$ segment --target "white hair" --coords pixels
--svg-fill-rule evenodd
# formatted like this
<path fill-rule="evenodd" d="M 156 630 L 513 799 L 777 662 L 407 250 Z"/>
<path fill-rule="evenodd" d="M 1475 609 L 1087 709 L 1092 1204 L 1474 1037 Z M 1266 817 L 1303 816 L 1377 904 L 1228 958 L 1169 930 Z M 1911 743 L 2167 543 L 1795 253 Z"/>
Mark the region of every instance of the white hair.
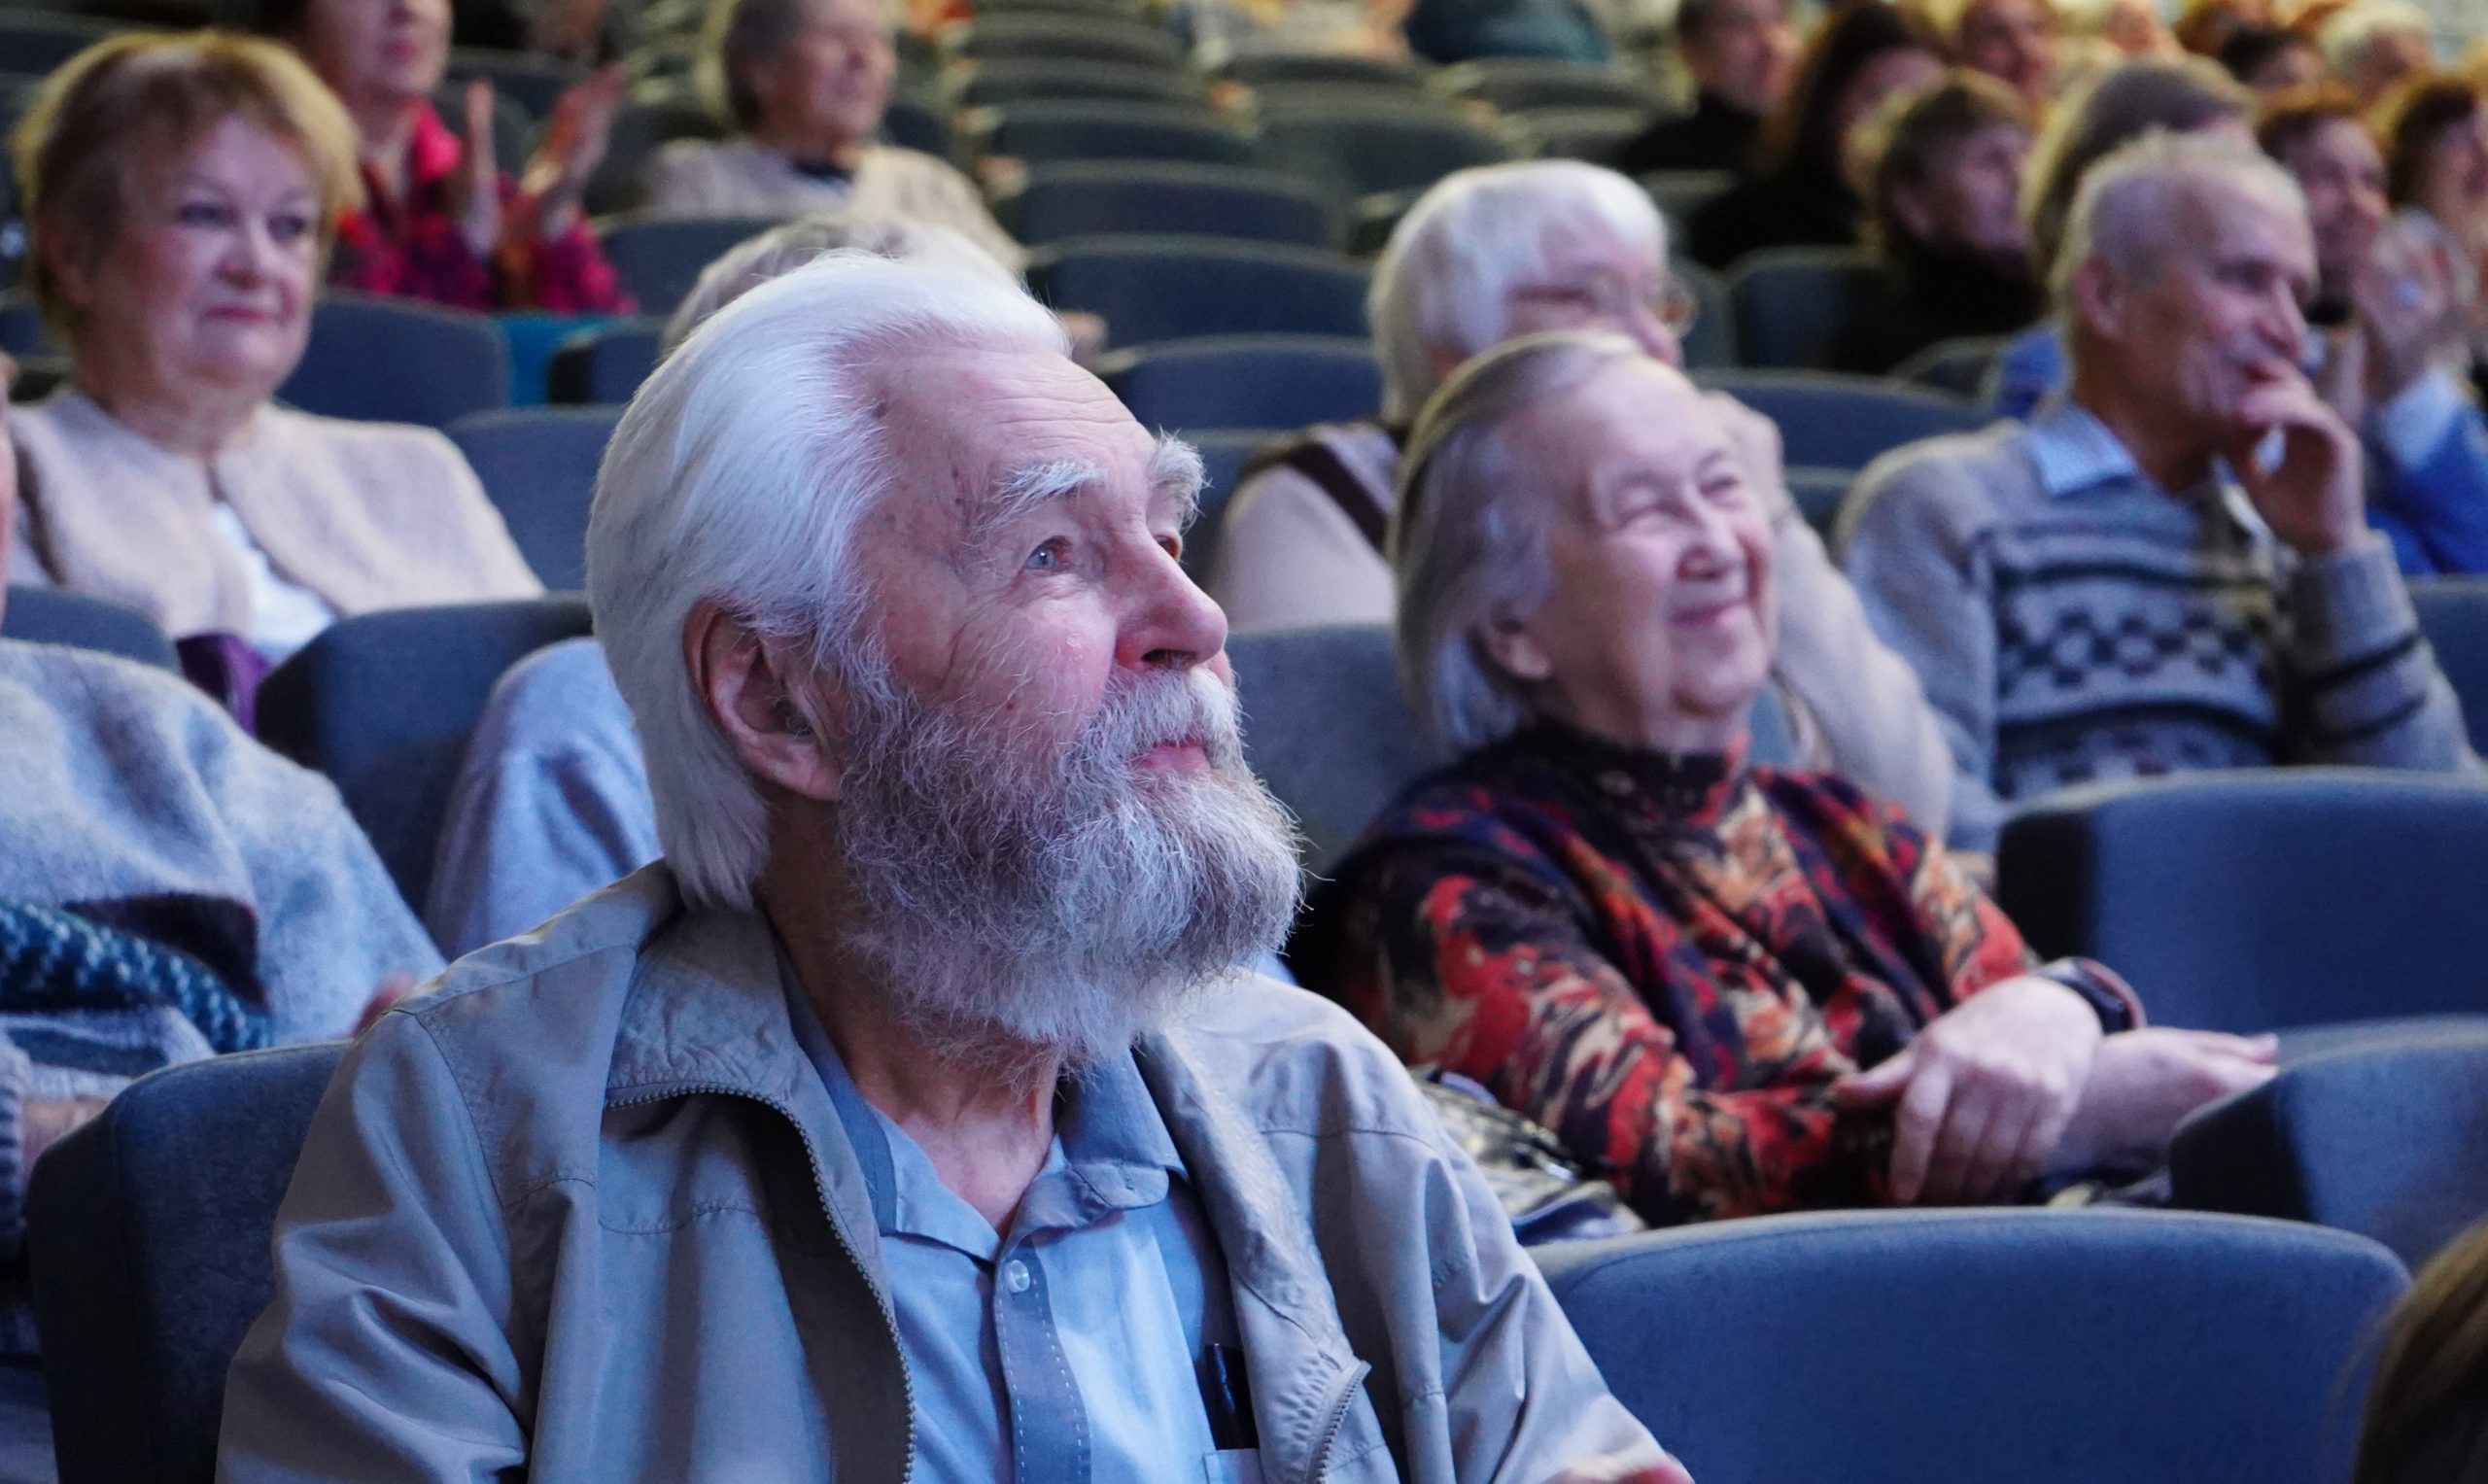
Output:
<path fill-rule="evenodd" d="M 2369 46 L 2381 37 L 2401 33 L 2416 33 L 2433 41 L 2433 22 L 2428 13 L 2410 0 L 2359 0 L 2326 21 L 2319 34 L 2319 46 L 2331 70 L 2345 79 L 2358 70 Z"/>
<path fill-rule="evenodd" d="M 1389 543 L 1399 589 L 1395 635 L 1400 675 L 1421 722 L 1438 746 L 1462 754 L 1499 742 L 1530 721 L 1535 708 L 1519 685 L 1487 656 L 1479 640 L 1486 628 L 1507 617 L 1533 610 L 1549 597 L 1554 583 L 1546 542 L 1555 500 L 1539 471 L 1522 468 L 1508 433 L 1521 415 L 1547 398 L 1570 393 L 1605 367 L 1645 359 L 1645 353 L 1626 337 L 1607 331 L 1522 335 L 1461 366 L 1422 410 L 1403 459 Z"/>
<path fill-rule="evenodd" d="M 721 905 L 745 906 L 769 846 L 765 801 L 690 681 L 683 651 L 686 620 L 697 603 L 713 600 L 769 638 L 807 642 L 830 673 L 856 673 L 869 600 L 851 550 L 862 515 L 891 485 L 889 462 L 870 373 L 895 353 L 927 346 L 1019 348 L 1065 355 L 1068 345 L 1055 319 L 1022 292 L 976 270 L 837 252 L 743 295 L 693 333 L 643 384 L 621 418 L 601 466 L 587 537 L 588 586 L 598 635 L 641 738 L 661 843 L 688 898 Z"/>
<path fill-rule="evenodd" d="M 2223 191 L 2255 197 L 2281 212 L 2304 218 L 2308 209 L 2301 189 L 2288 172 L 2257 149 L 2218 136 L 2153 129 L 2103 156 L 2085 172 L 2068 215 L 2062 248 L 2055 263 L 2051 287 L 2059 313 L 2070 316 L 2070 284 L 2085 262 L 2097 259 L 2119 277 L 2148 280 L 2187 237 L 2196 218 L 2188 208 L 2208 193 Z"/>
<path fill-rule="evenodd" d="M 1007 284 L 1017 285 L 1016 275 L 973 241 L 953 228 L 885 217 L 833 211 L 814 214 L 778 224 L 736 244 L 708 264 L 665 326 L 660 341 L 660 355 L 669 354 L 702 324 L 745 293 L 829 253 L 846 249 L 896 260 L 939 262 L 986 272 Z"/>
<path fill-rule="evenodd" d="M 1609 239 L 1664 268 L 1668 250 L 1667 228 L 1650 197 L 1629 178 L 1578 160 L 1539 160 L 1473 167 L 1454 173 L 1427 191 L 1400 222 L 1375 267 L 1367 303 L 1384 383 L 1384 417 L 1394 421 L 1411 420 L 1441 379 L 1435 359 L 1463 362 L 1500 343 L 1509 333 L 1504 294 L 1549 273 L 1557 245 L 1585 236 Z"/>

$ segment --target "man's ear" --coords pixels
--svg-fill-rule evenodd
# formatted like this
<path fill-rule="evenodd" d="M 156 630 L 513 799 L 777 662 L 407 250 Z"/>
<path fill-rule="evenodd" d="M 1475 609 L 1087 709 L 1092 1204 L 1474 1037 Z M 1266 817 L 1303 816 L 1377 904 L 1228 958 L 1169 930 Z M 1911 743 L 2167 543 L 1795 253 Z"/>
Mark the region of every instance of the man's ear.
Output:
<path fill-rule="evenodd" d="M 2095 256 L 2075 268 L 2067 282 L 2066 303 L 2074 318 L 2096 336 L 2116 338 L 2123 336 L 2132 298 L 2121 277 Z"/>
<path fill-rule="evenodd" d="M 686 617 L 683 639 L 686 670 L 713 723 L 748 769 L 778 787 L 804 798 L 825 801 L 839 797 L 844 775 L 830 742 L 830 719 L 818 714 L 787 645 L 763 638 L 743 620 L 708 599 L 700 601 Z"/>

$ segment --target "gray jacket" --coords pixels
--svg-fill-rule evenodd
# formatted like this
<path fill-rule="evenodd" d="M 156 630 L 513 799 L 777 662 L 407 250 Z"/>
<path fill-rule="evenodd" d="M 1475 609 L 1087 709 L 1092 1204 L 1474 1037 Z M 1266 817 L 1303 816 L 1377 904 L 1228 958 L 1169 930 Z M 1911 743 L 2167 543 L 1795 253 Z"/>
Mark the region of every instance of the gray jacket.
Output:
<path fill-rule="evenodd" d="M 350 1054 L 318 1113 L 276 1229 L 276 1296 L 234 1361 L 225 1400 L 222 1477 L 229 1481 L 533 1478 L 540 1481 L 906 1479 L 913 1413 L 868 1197 L 834 1108 L 791 1033 L 770 932 L 755 915 L 684 909 L 668 867 L 659 862 L 545 925 L 454 965 L 440 989 L 390 1013 Z M 1335 1009 L 1300 991 L 1239 974 L 1181 1027 L 1144 1041 L 1138 1060 L 1223 1246 L 1245 1347 L 1267 1480 L 1538 1480 L 1586 1456 L 1656 1449 L 1605 1386 L 1484 1186 L 1385 1049 Z"/>

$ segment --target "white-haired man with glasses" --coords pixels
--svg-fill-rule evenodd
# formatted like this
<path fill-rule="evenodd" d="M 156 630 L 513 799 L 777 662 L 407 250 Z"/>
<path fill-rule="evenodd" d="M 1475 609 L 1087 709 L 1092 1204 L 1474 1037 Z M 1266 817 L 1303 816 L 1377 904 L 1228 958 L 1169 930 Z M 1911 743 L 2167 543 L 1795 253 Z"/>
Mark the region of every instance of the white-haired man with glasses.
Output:
<path fill-rule="evenodd" d="M 1533 161 L 1460 171 L 1425 193 L 1397 227 L 1376 268 L 1367 306 L 1385 388 L 1380 419 L 1314 428 L 1250 466 L 1227 509 L 1210 588 L 1237 631 L 1391 621 L 1396 604 L 1393 571 L 1384 550 L 1406 428 L 1419 408 L 1458 365 L 1509 339 L 1536 331 L 1603 330 L 1623 334 L 1658 361 L 1677 366 L 1698 301 L 1670 268 L 1667 226 L 1646 193 L 1617 172 L 1574 161 Z M 1855 598 L 1787 494 L 1777 427 L 1721 393 L 1710 396 L 1770 514 L 1780 576 L 1780 648 L 1772 678 L 1806 767 L 1843 774 L 1892 800 L 1940 835 L 1949 806 L 1950 755 L 1915 673 L 1876 639 Z"/>

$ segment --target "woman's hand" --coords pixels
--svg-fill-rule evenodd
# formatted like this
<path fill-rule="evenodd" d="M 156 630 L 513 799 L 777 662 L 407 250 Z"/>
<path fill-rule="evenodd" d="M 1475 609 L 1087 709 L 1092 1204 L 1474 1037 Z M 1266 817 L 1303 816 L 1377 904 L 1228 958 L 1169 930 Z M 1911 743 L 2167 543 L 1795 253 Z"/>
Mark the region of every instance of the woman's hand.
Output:
<path fill-rule="evenodd" d="M 2045 1171 L 2076 1111 L 2104 1035 L 2097 1015 L 2080 995 L 2053 982 L 2025 975 L 1982 990 L 1931 1023 L 1902 1052 L 1877 1067 L 1835 1084 L 1834 1094 L 1847 1109 L 1895 1107 L 1888 1188 L 1894 1203 L 1972 1204 L 1999 1200 Z"/>
<path fill-rule="evenodd" d="M 2148 1027 L 2106 1037 L 2095 1055 L 2074 1118 L 2068 1125 L 2052 1167 L 2062 1174 L 2091 1169 L 2110 1162 L 2161 1157 L 2178 1123 L 2202 1105 L 2261 1085 L 2272 1076 L 2276 1042 L 2272 1036 L 2243 1037 L 2212 1032 Z"/>
<path fill-rule="evenodd" d="M 610 131 L 628 86 L 627 70 L 618 61 L 601 68 L 561 95 L 550 117 L 543 136 L 521 180 L 512 223 L 514 242 L 504 245 L 524 247 L 543 238 L 558 235 L 574 224 L 587 184 L 607 154 Z"/>
<path fill-rule="evenodd" d="M 2436 233 L 2412 234 L 2393 252 L 2371 254 L 2351 285 L 2357 330 L 2364 343 L 2366 401 L 2370 406 L 2384 406 L 2428 371 L 2435 355 L 2460 332 L 2453 245 Z M 2344 413 L 2354 428 L 2364 420 Z"/>
<path fill-rule="evenodd" d="M 463 93 L 464 138 L 460 161 L 448 184 L 451 206 L 457 218 L 462 238 L 479 258 L 490 258 L 499 242 L 502 225 L 494 135 L 495 96 L 490 82 L 478 79 L 468 83 Z"/>

